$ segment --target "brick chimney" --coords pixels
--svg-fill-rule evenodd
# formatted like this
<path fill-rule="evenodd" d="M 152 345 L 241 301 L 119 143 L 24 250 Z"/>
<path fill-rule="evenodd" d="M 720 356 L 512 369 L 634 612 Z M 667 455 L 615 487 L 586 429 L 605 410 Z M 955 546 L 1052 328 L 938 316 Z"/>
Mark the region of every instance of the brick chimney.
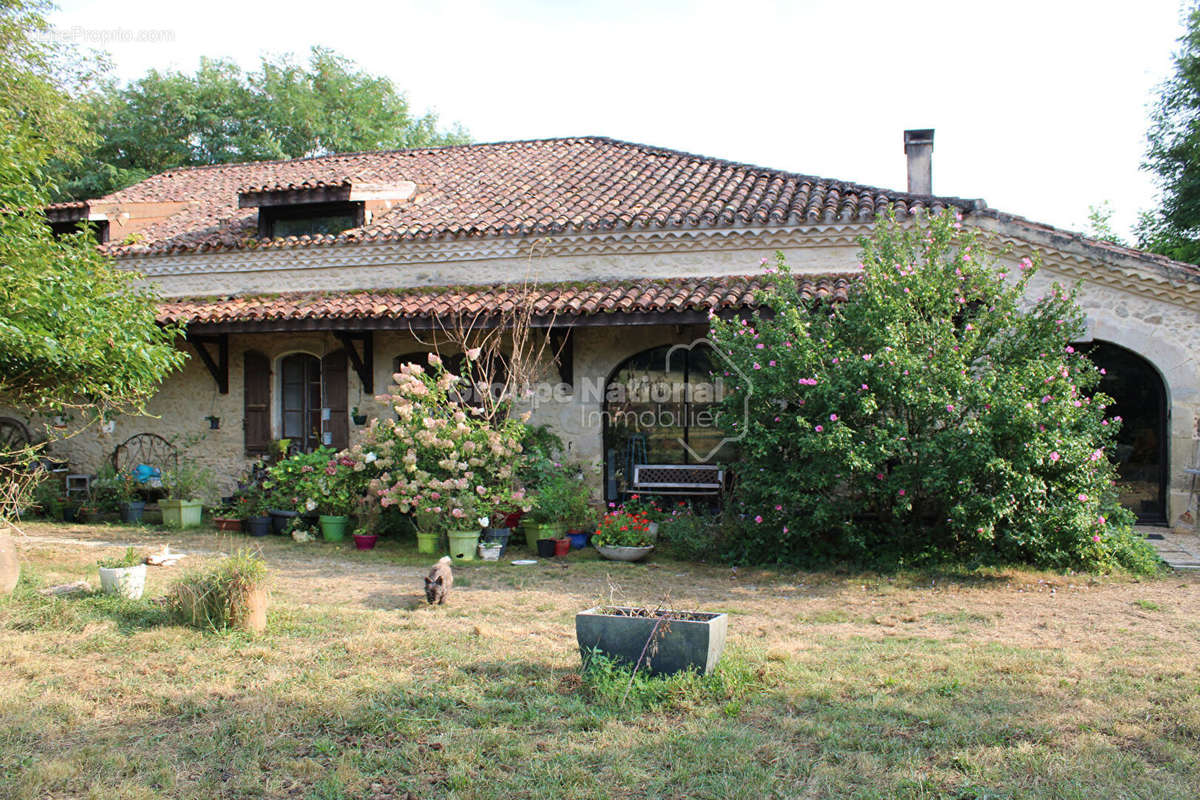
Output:
<path fill-rule="evenodd" d="M 907 192 L 927 195 L 932 194 L 932 156 L 934 136 L 934 129 L 915 129 L 904 131 L 904 150 L 907 157 Z"/>

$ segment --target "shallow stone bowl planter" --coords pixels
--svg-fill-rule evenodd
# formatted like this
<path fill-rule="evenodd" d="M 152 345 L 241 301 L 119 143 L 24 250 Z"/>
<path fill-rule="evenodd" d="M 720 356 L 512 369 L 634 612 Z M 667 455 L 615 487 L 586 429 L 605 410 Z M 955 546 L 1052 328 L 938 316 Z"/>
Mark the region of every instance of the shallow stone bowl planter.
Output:
<path fill-rule="evenodd" d="M 716 667 L 724 647 L 727 629 L 727 614 L 719 613 L 623 607 L 593 607 L 576 615 L 577 642 L 585 665 L 593 652 L 598 652 L 613 660 L 632 666 L 641 662 L 639 670 L 643 669 L 654 675 L 669 675 L 690 669 L 707 675 Z"/>
<path fill-rule="evenodd" d="M 651 553 L 656 548 L 652 545 L 646 546 L 615 546 L 599 545 L 595 547 L 603 557 L 610 560 L 633 562 L 639 561 Z"/>

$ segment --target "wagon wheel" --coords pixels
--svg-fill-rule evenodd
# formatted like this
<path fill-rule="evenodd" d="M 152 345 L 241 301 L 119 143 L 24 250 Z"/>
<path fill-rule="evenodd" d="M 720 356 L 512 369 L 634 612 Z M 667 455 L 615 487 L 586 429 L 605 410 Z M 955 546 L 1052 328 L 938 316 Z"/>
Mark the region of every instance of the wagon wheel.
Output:
<path fill-rule="evenodd" d="M 31 437 L 26 427 L 19 420 L 9 417 L 0 417 L 0 452 L 8 453 L 27 448 L 31 443 Z"/>

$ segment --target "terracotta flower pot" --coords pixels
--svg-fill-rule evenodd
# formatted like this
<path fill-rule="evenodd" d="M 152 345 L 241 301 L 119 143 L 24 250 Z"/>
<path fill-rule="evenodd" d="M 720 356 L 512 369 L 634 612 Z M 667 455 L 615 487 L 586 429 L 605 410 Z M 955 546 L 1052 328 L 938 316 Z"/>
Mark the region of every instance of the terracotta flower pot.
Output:
<path fill-rule="evenodd" d="M 0 595 L 6 595 L 12 592 L 18 582 L 20 574 L 20 566 L 14 541 L 6 530 L 0 530 Z"/>
<path fill-rule="evenodd" d="M 564 537 L 562 538 L 554 539 L 554 553 L 555 557 L 567 556 L 571 548 L 571 539 Z"/>
<path fill-rule="evenodd" d="M 242 520 L 234 518 L 224 518 L 216 517 L 213 521 L 218 531 L 235 532 L 240 532 L 242 529 Z"/>

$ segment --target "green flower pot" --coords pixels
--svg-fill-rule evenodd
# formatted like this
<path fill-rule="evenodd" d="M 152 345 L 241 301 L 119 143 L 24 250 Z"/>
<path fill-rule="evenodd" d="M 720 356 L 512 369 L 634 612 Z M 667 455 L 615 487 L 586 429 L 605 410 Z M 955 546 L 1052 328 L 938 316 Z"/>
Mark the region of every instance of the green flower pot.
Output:
<path fill-rule="evenodd" d="M 475 555 L 480 533 L 478 529 L 472 530 L 452 530 L 448 533 L 450 556 L 454 561 L 475 561 Z"/>
<path fill-rule="evenodd" d="M 197 527 L 201 525 L 203 503 L 198 500 L 176 500 L 168 499 L 159 502 L 164 526 L 176 529 L 181 529 Z"/>
<path fill-rule="evenodd" d="M 555 526 L 548 524 L 527 522 L 523 526 L 525 534 L 526 543 L 529 549 L 536 550 L 538 539 L 550 539 L 557 538 L 557 533 Z"/>
<path fill-rule="evenodd" d="M 431 532 L 417 531 L 418 552 L 424 554 L 436 554 L 438 549 L 440 534 L 436 532 Z"/>
<path fill-rule="evenodd" d="M 340 515 L 336 516 L 326 515 L 320 515 L 319 519 L 319 523 L 322 534 L 325 541 L 334 542 L 338 542 L 344 539 L 349 521 L 349 517 Z"/>

